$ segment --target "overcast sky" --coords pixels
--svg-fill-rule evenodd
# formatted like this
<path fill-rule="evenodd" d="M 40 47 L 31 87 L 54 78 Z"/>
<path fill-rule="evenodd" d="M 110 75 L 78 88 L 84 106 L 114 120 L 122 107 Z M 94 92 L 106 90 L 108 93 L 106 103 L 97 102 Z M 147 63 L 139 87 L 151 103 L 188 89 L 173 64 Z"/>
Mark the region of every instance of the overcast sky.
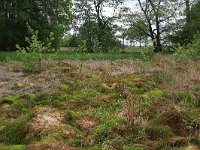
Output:
<path fill-rule="evenodd" d="M 126 1 L 122 4 L 118 6 L 118 9 L 115 9 L 111 7 L 104 7 L 103 12 L 103 14 L 110 17 L 116 15 L 114 14 L 118 12 L 120 8 L 125 7 L 123 6 L 131 8 L 131 10 L 133 10 L 137 9 L 137 0 L 128 0 Z"/>

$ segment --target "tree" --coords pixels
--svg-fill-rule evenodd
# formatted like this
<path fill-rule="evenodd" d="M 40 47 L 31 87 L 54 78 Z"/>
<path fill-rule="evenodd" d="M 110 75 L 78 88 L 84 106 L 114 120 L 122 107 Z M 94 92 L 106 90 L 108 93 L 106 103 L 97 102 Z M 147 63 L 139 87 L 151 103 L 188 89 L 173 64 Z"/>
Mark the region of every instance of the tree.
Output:
<path fill-rule="evenodd" d="M 141 1 L 143 0 L 137 0 L 139 10 L 134 10 L 134 12 L 133 13 L 130 9 L 125 11 L 125 21 L 129 23 L 129 25 L 130 25 L 139 31 L 144 35 L 146 35 L 143 37 L 149 37 L 151 40 L 155 52 L 159 52 L 162 51 L 162 45 L 165 41 L 167 36 L 170 32 L 168 27 L 176 20 L 175 18 L 178 14 L 178 10 L 179 6 L 178 4 L 178 0 L 171 0 L 167 1 L 163 0 L 147 0 Z"/>
<path fill-rule="evenodd" d="M 148 27 L 144 24 L 146 23 L 141 20 L 138 20 L 137 22 L 136 20 L 134 24 L 130 24 L 130 26 L 126 32 L 127 38 L 128 39 L 131 41 L 138 42 L 139 42 L 140 46 L 141 49 L 143 42 L 146 45 L 148 38 L 147 34 L 144 33 L 147 32 L 148 32 L 148 28 L 145 27 Z M 142 30 L 139 28 L 137 27 L 141 27 L 142 29 Z"/>
<path fill-rule="evenodd" d="M 55 49 L 58 49 L 59 41 L 62 36 L 63 32 L 67 30 L 70 23 L 71 17 L 71 1 L 61 0 L 33 0 L 35 1 L 29 0 L 2 0 L 0 7 L 0 48 L 1 50 L 6 49 L 14 49 L 15 44 L 25 45 L 27 44 L 24 39 L 24 37 L 30 36 L 26 24 L 30 25 L 33 29 L 39 31 L 38 37 L 39 35 L 39 40 L 45 42 L 47 36 L 49 36 L 50 32 L 54 32 L 55 40 L 53 45 Z"/>
<path fill-rule="evenodd" d="M 104 21 L 103 28 L 101 28 L 99 27 L 97 22 L 94 20 L 88 20 L 87 22 L 83 22 L 85 23 L 80 27 L 79 32 L 78 39 L 79 37 L 79 44 L 83 50 L 88 51 L 94 52 L 101 51 L 107 52 L 107 51 L 111 50 L 116 47 L 119 46 L 119 42 L 114 35 L 114 34 L 110 25 L 105 22 Z M 98 38 L 99 34 L 101 34 L 101 39 Z"/>
<path fill-rule="evenodd" d="M 72 34 L 67 34 L 69 35 L 65 35 L 62 39 L 62 43 L 61 41 L 62 47 L 78 47 L 78 38 L 76 34 L 70 35 Z"/>
<path fill-rule="evenodd" d="M 189 23 L 191 19 L 190 10 L 190 0 L 185 0 L 185 4 L 186 10 L 185 8 L 186 16 L 187 23 Z"/>
<path fill-rule="evenodd" d="M 75 15 L 76 21 L 76 25 L 78 24 L 79 26 L 75 26 L 77 27 L 80 34 L 80 39 L 82 40 L 81 44 L 85 44 L 85 48 L 89 51 L 95 51 L 91 49 L 93 49 L 94 43 L 96 43 L 101 51 L 107 51 L 111 48 L 114 47 L 113 43 L 117 42 L 117 40 L 115 36 L 114 35 L 115 31 L 112 24 L 113 18 L 111 17 L 107 17 L 103 15 L 103 9 L 105 5 L 117 5 L 119 1 L 109 0 L 76 0 L 75 3 L 75 11 L 76 17 Z"/>
<path fill-rule="evenodd" d="M 199 17 L 200 11 L 200 1 L 199 1 L 195 3 L 195 1 L 191 1 L 194 3 L 189 2 L 191 3 L 188 4 L 189 1 L 187 0 L 185 0 L 185 4 L 186 4 L 189 6 L 185 6 L 185 18 L 181 20 L 183 25 L 179 26 L 179 30 L 176 31 L 171 37 L 171 41 L 176 44 L 187 45 L 187 44 L 192 42 L 193 40 L 194 35 L 199 33 L 200 31 L 200 15 Z"/>

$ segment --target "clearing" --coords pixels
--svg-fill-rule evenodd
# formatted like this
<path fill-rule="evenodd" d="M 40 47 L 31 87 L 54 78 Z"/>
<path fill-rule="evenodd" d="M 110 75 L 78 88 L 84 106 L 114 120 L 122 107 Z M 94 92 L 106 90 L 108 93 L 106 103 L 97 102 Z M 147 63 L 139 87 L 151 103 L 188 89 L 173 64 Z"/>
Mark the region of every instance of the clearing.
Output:
<path fill-rule="evenodd" d="M 200 149 L 199 126 L 200 128 L 200 110 L 199 106 L 200 94 L 200 67 L 199 62 L 190 61 L 183 63 L 178 62 L 169 56 L 158 56 L 150 62 L 135 61 L 130 59 L 122 60 L 88 60 L 84 61 L 74 60 L 70 60 L 43 62 L 43 70 L 39 73 L 28 73 L 24 72 L 21 64 L 17 62 L 3 62 L 0 65 L 0 149 L 5 150 L 69 150 L 82 150 L 86 149 L 93 150 L 152 150 L 166 150 L 171 149 L 184 150 L 195 150 Z"/>

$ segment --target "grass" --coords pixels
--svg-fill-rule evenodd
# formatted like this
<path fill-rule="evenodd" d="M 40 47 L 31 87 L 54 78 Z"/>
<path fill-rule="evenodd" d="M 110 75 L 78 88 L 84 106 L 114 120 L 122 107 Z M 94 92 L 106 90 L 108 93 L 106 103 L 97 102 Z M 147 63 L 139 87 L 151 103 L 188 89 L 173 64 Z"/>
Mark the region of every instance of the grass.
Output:
<path fill-rule="evenodd" d="M 139 52 L 115 52 L 101 53 L 77 52 L 62 51 L 54 53 L 50 53 L 44 54 L 45 59 L 46 58 L 51 58 L 54 60 L 63 60 L 67 59 L 72 60 L 91 60 L 89 59 L 96 60 L 109 60 L 126 59 L 141 59 L 141 53 Z M 0 61 L 4 61 L 9 60 L 15 61 L 20 60 L 20 56 L 17 55 L 16 52 L 8 52 L 0 51 Z"/>
<path fill-rule="evenodd" d="M 17 72 L 13 71 L 11 67 L 17 68 L 11 65 L 9 71 L 4 74 L 16 74 L 15 78 L 0 81 L 0 87 L 6 88 L 6 94 L 0 98 L 0 149 L 14 149 L 18 150 L 29 149 L 53 149 L 60 149 L 75 148 L 84 150 L 89 149 L 95 149 L 145 150 L 150 147 L 154 149 L 170 146 L 178 149 L 184 146 L 179 144 L 186 140 L 190 142 L 189 144 L 199 145 L 200 107 L 199 109 L 200 89 L 200 67 L 199 62 L 188 61 L 187 65 L 178 63 L 173 57 L 163 55 L 151 61 L 145 69 L 133 60 L 113 61 L 69 61 L 52 62 L 48 64 L 42 64 L 46 67 L 42 72 L 33 74 L 29 73 L 25 74 L 17 74 L 23 70 Z M 98 59 L 102 60 L 129 59 L 135 59 L 140 58 L 139 53 L 88 53 L 60 52 L 55 55 L 54 60 L 59 60 L 68 59 L 79 60 Z M 12 60 L 18 60 L 15 52 L 1 52 L 1 58 L 5 60 L 2 56 L 8 56 Z M 44 54 L 48 57 L 55 54 Z M 23 85 L 17 87 L 17 82 Z M 77 67 L 81 62 L 82 68 Z"/>

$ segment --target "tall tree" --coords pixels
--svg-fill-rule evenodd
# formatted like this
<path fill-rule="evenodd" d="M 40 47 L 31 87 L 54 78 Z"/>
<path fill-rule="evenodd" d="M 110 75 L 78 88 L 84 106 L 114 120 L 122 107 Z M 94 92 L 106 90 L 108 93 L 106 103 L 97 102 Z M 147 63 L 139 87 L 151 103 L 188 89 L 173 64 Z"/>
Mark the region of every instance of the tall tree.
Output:
<path fill-rule="evenodd" d="M 174 36 L 172 36 L 172 42 L 177 43 L 175 44 L 180 43 L 182 45 L 186 45 L 191 42 L 192 42 L 193 38 L 194 35 L 199 33 L 200 31 L 200 1 L 196 1 L 198 2 L 191 4 L 190 2 L 189 18 L 189 20 L 186 14 L 185 19 L 183 26 L 182 24 L 177 32 L 174 32 Z"/>
<path fill-rule="evenodd" d="M 185 0 L 185 4 L 186 10 L 185 8 L 186 15 L 186 19 L 187 23 L 189 23 L 191 19 L 190 12 L 190 0 Z"/>
<path fill-rule="evenodd" d="M 39 39 L 44 42 L 48 36 L 50 32 L 55 32 L 55 43 L 54 48 L 57 49 L 56 43 L 58 44 L 59 39 L 62 35 L 69 25 L 71 16 L 71 7 L 72 5 L 70 0 L 34 0 L 36 1 L 28 0 L 2 0 L 0 6 L 0 49 L 13 49 L 18 42 L 21 46 L 26 44 L 24 37 L 28 35 L 26 24 L 28 24 L 35 30 L 39 30 Z"/>
<path fill-rule="evenodd" d="M 103 51 L 108 51 L 111 47 L 115 46 L 110 44 L 115 40 L 116 42 L 116 38 L 114 38 L 114 33 L 115 31 L 112 24 L 113 18 L 111 17 L 107 17 L 103 14 L 104 8 L 104 7 L 109 6 L 117 6 L 120 0 L 75 0 L 74 4 L 75 4 L 76 23 L 78 30 L 81 34 L 80 38 L 84 38 L 84 39 L 81 39 L 89 42 L 87 45 L 90 47 L 86 48 L 90 51 L 91 51 L 91 47 L 89 45 L 91 45 L 93 38 L 96 41 Z M 93 30 L 94 26 L 96 28 Z M 86 36 L 86 35 L 90 35 L 91 36 Z M 87 39 L 86 40 L 85 38 L 89 38 Z M 92 35 L 90 34 L 93 33 Z"/>
<path fill-rule="evenodd" d="M 132 27 L 136 28 L 151 39 L 152 44 L 154 47 L 154 52 L 158 52 L 162 51 L 162 46 L 165 42 L 166 38 L 166 35 L 170 33 L 169 28 L 168 28 L 175 20 L 174 18 L 178 15 L 178 11 L 179 5 L 178 6 L 179 1 L 177 0 L 168 0 L 170 1 L 162 0 L 137 0 L 138 4 L 138 9 L 131 11 L 130 10 L 125 13 L 125 21 L 129 22 L 129 25 L 134 26 Z M 138 24 L 138 22 L 143 22 L 142 24 Z"/>

